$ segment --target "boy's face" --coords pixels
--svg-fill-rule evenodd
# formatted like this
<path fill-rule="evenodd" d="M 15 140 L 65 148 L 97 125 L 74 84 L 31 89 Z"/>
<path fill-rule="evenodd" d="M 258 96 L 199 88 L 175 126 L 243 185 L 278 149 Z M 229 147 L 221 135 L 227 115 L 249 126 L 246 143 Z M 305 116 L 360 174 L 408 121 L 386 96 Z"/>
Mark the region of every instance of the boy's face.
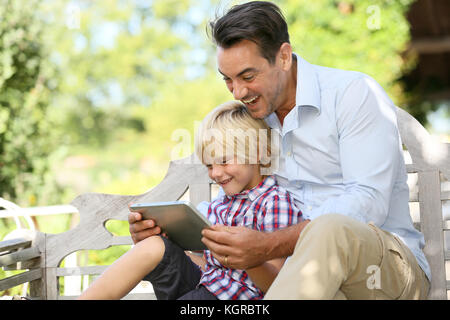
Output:
<path fill-rule="evenodd" d="M 282 69 L 277 61 L 272 65 L 261 55 L 258 47 L 254 42 L 247 40 L 243 40 L 227 49 L 217 47 L 217 59 L 219 72 L 221 73 L 229 91 L 233 94 L 234 98 L 244 103 L 252 117 L 262 119 L 275 111 L 280 104 L 282 99 L 283 86 L 280 77 Z"/>
<path fill-rule="evenodd" d="M 260 172 L 260 164 L 238 164 L 236 158 L 226 161 L 214 161 L 215 163 L 207 165 L 209 177 L 222 187 L 225 193 L 230 196 L 252 188 L 258 185 L 262 179 Z"/>

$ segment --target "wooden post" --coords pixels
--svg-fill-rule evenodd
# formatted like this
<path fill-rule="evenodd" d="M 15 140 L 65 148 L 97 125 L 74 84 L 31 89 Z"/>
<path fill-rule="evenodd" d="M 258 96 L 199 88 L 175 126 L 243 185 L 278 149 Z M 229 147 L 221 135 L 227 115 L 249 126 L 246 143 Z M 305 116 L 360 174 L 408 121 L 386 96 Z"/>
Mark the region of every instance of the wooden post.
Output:
<path fill-rule="evenodd" d="M 424 252 L 429 263 L 432 275 L 429 299 L 447 299 L 445 271 L 443 226 L 442 207 L 440 194 L 441 190 L 439 171 L 436 169 L 431 171 L 419 172 L 419 199 L 421 223 L 421 230 L 425 238 L 425 245 Z"/>

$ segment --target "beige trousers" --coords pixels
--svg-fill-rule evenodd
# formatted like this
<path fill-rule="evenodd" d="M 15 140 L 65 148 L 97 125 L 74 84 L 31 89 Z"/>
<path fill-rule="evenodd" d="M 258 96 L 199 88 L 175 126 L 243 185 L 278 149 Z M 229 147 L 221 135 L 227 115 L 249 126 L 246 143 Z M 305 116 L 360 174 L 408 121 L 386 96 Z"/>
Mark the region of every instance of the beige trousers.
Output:
<path fill-rule="evenodd" d="M 335 214 L 327 214 L 319 217 L 310 222 L 302 231 L 295 248 L 293 255 L 288 259 L 267 293 L 264 299 L 362 299 L 426 299 L 429 289 L 429 282 L 414 256 L 407 246 L 395 236 L 371 224 L 365 224 L 343 215 Z"/>

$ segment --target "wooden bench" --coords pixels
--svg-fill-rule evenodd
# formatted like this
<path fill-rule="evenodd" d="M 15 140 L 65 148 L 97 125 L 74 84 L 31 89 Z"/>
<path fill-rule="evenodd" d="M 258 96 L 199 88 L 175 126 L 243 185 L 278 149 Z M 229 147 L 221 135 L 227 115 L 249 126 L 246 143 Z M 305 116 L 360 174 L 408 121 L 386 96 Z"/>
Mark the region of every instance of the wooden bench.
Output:
<path fill-rule="evenodd" d="M 78 209 L 80 216 L 79 224 L 74 228 L 66 232 L 58 234 L 35 233 L 32 239 L 16 239 L 0 242 L 0 265 L 8 269 L 28 269 L 26 272 L 0 280 L 0 291 L 26 282 L 30 282 L 30 295 L 35 299 L 74 299 L 60 294 L 58 282 L 59 277 L 102 273 L 106 266 L 60 268 L 62 260 L 71 253 L 81 250 L 96 250 L 118 245 L 132 245 L 130 236 L 113 236 L 104 225 L 110 220 L 127 220 L 128 212 L 128 204 L 135 202 L 169 201 L 178 199 L 188 192 L 188 199 L 196 205 L 202 201 L 211 199 L 211 188 L 212 182 L 208 177 L 206 169 L 202 164 L 193 164 L 193 156 L 187 158 L 171 162 L 166 176 L 156 187 L 141 195 L 116 195 L 93 193 L 83 194 L 73 200 L 72 205 Z M 450 191 L 441 191 L 441 179 L 450 181 L 450 145 L 436 142 L 420 124 L 417 120 L 398 107 L 398 122 L 403 144 L 410 154 L 412 163 L 406 164 L 410 182 L 417 178 L 417 182 L 410 186 L 410 203 L 419 203 L 420 217 L 412 216 L 416 226 L 423 232 L 426 244 L 424 250 L 431 267 L 432 277 L 429 299 L 447 299 L 447 292 L 450 288 L 449 277 L 446 273 L 446 260 L 450 260 L 450 251 L 444 248 L 444 232 L 450 230 L 450 221 L 443 221 L 442 202 L 450 199 Z M 126 299 L 155 299 L 152 293 L 129 294 Z"/>

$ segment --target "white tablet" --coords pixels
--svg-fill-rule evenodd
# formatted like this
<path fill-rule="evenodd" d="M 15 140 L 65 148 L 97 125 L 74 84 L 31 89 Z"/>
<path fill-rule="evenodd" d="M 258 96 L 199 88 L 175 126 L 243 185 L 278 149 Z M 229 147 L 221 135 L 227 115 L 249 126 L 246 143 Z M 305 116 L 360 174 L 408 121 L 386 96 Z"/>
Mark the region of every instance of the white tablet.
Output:
<path fill-rule="evenodd" d="M 201 213 L 188 201 L 174 201 L 170 202 L 137 203 L 130 206 L 130 210 L 136 212 L 140 212 L 144 219 L 153 219 L 157 225 L 161 227 L 163 233 L 166 233 L 169 239 L 185 250 L 206 250 L 207 248 L 201 241 L 201 232 L 204 228 L 208 228 L 211 224 L 207 218 Z"/>

